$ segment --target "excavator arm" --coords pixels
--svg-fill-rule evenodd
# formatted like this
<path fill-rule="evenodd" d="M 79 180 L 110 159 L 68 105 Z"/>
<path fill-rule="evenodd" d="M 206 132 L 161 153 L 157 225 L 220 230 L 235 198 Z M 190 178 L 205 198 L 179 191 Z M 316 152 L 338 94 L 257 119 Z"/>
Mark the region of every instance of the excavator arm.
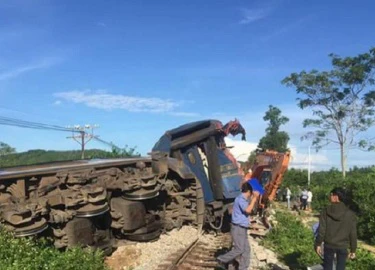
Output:
<path fill-rule="evenodd" d="M 257 152 L 255 164 L 251 167 L 253 172 L 252 177 L 251 176 L 252 181 L 257 181 L 261 184 L 264 189 L 264 194 L 259 197 L 258 203 L 254 212 L 261 217 L 261 225 L 256 223 L 252 225 L 252 229 L 250 232 L 251 234 L 263 236 L 271 227 L 268 221 L 267 216 L 267 211 L 270 203 L 275 199 L 277 191 L 281 184 L 283 179 L 283 176 L 287 169 L 289 164 L 290 156 L 289 152 L 284 153 L 280 153 L 275 151 L 266 150 Z"/>
<path fill-rule="evenodd" d="M 287 169 L 289 164 L 290 156 L 289 152 L 284 153 L 280 153 L 275 151 L 266 150 L 265 152 L 261 152 L 257 154 L 256 162 L 253 167 L 253 178 L 257 178 L 260 182 L 260 183 L 264 188 L 265 192 L 262 198 L 261 203 L 261 207 L 267 206 L 276 196 L 277 191 L 281 184 L 283 179 L 283 176 Z"/>
<path fill-rule="evenodd" d="M 233 120 L 228 122 L 228 123 L 223 126 L 222 130 L 226 137 L 229 133 L 230 134 L 233 136 L 235 136 L 239 134 L 242 134 L 242 136 L 241 140 L 245 141 L 246 139 L 246 131 L 237 119 Z"/>

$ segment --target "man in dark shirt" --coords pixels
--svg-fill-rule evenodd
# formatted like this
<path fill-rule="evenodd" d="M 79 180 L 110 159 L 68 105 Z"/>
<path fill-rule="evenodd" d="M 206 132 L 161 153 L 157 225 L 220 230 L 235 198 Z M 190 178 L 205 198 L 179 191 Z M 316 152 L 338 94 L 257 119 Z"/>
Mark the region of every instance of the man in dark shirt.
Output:
<path fill-rule="evenodd" d="M 239 270 L 244 270 L 249 268 L 250 262 L 250 248 L 248 240 L 248 234 L 247 230 L 250 224 L 249 216 L 253 209 L 255 205 L 256 201 L 259 196 L 259 192 L 255 191 L 253 195 L 253 190 L 252 185 L 248 182 L 244 182 L 241 187 L 241 194 L 237 196 L 234 202 L 232 213 L 232 222 L 231 231 L 232 239 L 234 243 L 232 250 L 227 253 L 222 255 L 217 258 L 221 267 L 225 269 L 224 265 L 232 261 L 239 256 Z"/>
<path fill-rule="evenodd" d="M 356 228 L 357 224 L 356 216 L 344 203 L 346 199 L 345 196 L 345 191 L 341 188 L 334 188 L 330 194 L 330 199 L 331 203 L 327 208 L 322 211 L 319 221 L 319 226 L 318 235 L 315 242 L 315 246 L 316 252 L 320 255 L 322 255 L 321 245 L 324 241 L 324 255 L 323 264 L 324 270 L 332 270 L 334 257 L 336 254 L 337 260 L 337 270 L 345 270 L 346 260 L 348 256 L 348 248 L 350 248 L 349 258 L 354 259 L 357 246 L 357 232 Z"/>

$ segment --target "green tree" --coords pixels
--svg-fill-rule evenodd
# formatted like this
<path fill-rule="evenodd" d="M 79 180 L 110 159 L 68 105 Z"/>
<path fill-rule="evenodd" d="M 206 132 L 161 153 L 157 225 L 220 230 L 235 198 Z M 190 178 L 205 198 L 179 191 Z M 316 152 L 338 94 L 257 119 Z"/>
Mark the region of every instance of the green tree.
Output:
<path fill-rule="evenodd" d="M 372 141 L 363 137 L 358 137 L 375 124 L 375 112 L 374 108 L 375 102 L 375 90 L 371 89 L 375 82 L 374 78 L 375 66 L 375 48 L 372 48 L 366 53 L 353 57 L 347 57 L 343 58 L 333 54 L 330 54 L 332 65 L 332 70 L 324 71 L 313 70 L 309 72 L 303 71 L 299 73 L 293 73 L 281 82 L 287 86 L 295 88 L 300 97 L 297 98 L 298 106 L 302 109 L 308 108 L 312 110 L 314 117 L 303 120 L 303 126 L 312 128 L 303 138 L 308 139 L 312 139 L 312 143 L 316 148 L 317 151 L 323 147 L 331 143 L 338 144 L 340 149 L 341 167 L 343 178 L 346 173 L 347 153 L 350 147 L 359 147 L 366 150 L 375 150 L 375 147 Z"/>
<path fill-rule="evenodd" d="M 0 156 L 1 156 L 14 153 L 16 152 L 15 148 L 14 148 L 7 144 L 3 142 L 0 142 Z"/>
<path fill-rule="evenodd" d="M 250 168 L 255 164 L 256 160 L 256 151 L 254 150 L 253 152 L 252 150 L 247 160 L 247 164 L 248 163 Z"/>
<path fill-rule="evenodd" d="M 140 156 L 140 154 L 134 150 L 136 150 L 136 147 L 133 147 L 129 148 L 126 144 L 124 148 L 122 148 L 118 147 L 112 144 L 112 149 L 111 156 L 115 158 L 128 157 L 136 156 Z"/>
<path fill-rule="evenodd" d="M 269 121 L 268 127 L 266 129 L 266 135 L 260 139 L 258 146 L 259 148 L 273 150 L 280 152 L 288 151 L 287 145 L 289 140 L 289 135 L 283 131 L 279 131 L 281 125 L 285 124 L 290 120 L 286 117 L 281 115 L 281 110 L 278 108 L 270 105 L 268 110 L 263 118 L 265 121 Z"/>

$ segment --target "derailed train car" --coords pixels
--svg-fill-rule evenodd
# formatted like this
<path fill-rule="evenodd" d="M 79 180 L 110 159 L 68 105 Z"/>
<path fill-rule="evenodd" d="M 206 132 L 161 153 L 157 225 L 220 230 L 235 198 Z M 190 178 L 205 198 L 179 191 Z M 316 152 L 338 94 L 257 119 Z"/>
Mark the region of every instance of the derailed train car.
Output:
<path fill-rule="evenodd" d="M 150 157 L 59 162 L 29 166 L 0 169 L 0 212 L 1 224 L 17 236 L 45 235 L 53 239 L 55 246 L 62 249 L 77 245 L 91 246 L 102 249 L 107 253 L 111 253 L 115 237 L 135 241 L 147 241 L 157 238 L 162 232 L 187 224 L 195 224 L 199 230 L 206 225 L 217 229 L 221 227 L 224 214 L 227 212 L 227 206 L 239 194 L 242 177 L 236 161 L 225 145 L 224 137 L 229 134 L 236 135 L 241 133 L 245 140 L 245 131 L 237 120 L 232 121 L 225 125 L 216 120 L 206 120 L 187 124 L 166 132 L 153 147 Z"/>

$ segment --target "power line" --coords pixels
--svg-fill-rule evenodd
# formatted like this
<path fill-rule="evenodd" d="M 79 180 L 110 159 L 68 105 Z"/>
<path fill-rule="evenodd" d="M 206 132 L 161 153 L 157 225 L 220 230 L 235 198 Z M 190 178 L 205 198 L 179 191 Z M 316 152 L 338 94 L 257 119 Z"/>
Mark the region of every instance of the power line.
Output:
<path fill-rule="evenodd" d="M 1 117 L 0 115 L 0 120 L 2 124 L 7 125 L 12 125 L 16 126 L 32 128 L 41 129 L 52 129 L 62 131 L 69 131 L 67 128 L 59 126 L 54 125 L 50 125 L 34 122 L 26 121 L 18 119 L 6 117 Z"/>
<path fill-rule="evenodd" d="M 70 138 L 78 142 L 81 146 L 81 156 L 83 160 L 84 154 L 85 146 L 89 141 L 93 139 L 106 145 L 117 149 L 121 149 L 121 148 L 112 143 L 99 138 L 99 136 L 94 135 L 94 129 L 100 127 L 97 125 L 86 125 L 82 126 L 78 125 L 70 126 L 62 127 L 64 126 L 53 125 L 36 122 L 27 121 L 10 117 L 0 116 L 0 125 L 15 126 L 15 127 L 26 128 L 41 130 L 50 130 L 66 132 L 73 132 L 72 136 L 66 138 Z M 91 133 L 87 132 L 87 130 L 91 130 Z"/>
<path fill-rule="evenodd" d="M 107 145 L 111 147 L 113 147 L 117 149 L 122 149 L 111 142 L 106 141 L 97 137 L 93 137 L 93 139 L 95 139 L 97 141 Z"/>
<path fill-rule="evenodd" d="M 51 130 L 68 132 L 72 132 L 72 129 L 67 128 L 65 127 L 54 125 L 45 124 L 36 122 L 27 121 L 8 117 L 0 116 L 0 125 L 16 126 L 17 127 L 27 128 L 43 130 Z"/>

